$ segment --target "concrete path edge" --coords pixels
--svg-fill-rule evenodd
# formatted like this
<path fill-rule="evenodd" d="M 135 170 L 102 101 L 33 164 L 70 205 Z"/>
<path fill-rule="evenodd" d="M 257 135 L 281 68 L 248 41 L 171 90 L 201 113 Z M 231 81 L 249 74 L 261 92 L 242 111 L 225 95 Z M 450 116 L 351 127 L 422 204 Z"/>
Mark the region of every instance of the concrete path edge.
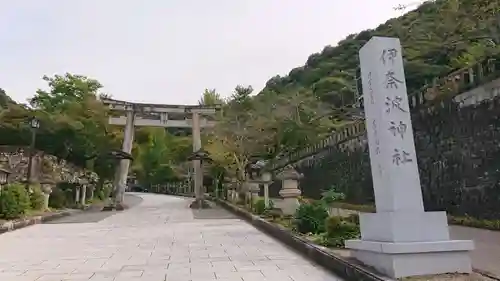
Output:
<path fill-rule="evenodd" d="M 29 226 L 46 222 L 67 216 L 71 215 L 75 212 L 71 210 L 64 210 L 45 215 L 37 216 L 32 217 L 13 221 L 9 221 L 1 225 L 0 226 L 0 234 L 13 231 Z"/>
<path fill-rule="evenodd" d="M 288 230 L 278 225 L 269 222 L 239 207 L 222 200 L 214 198 L 209 198 L 211 200 L 232 213 L 248 222 L 255 227 L 278 240 L 319 265 L 345 279 L 356 281 L 385 281 L 394 280 L 387 277 L 373 273 L 357 265 L 351 263 L 345 259 L 322 250 L 321 247 L 314 244 L 294 234 Z"/>

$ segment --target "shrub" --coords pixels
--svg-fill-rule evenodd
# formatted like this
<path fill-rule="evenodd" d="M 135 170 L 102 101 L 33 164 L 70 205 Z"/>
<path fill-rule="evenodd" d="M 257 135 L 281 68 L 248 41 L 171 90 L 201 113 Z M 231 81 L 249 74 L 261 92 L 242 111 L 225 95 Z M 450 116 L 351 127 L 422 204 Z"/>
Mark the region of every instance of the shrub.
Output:
<path fill-rule="evenodd" d="M 327 234 L 332 233 L 334 233 L 340 226 L 343 222 L 341 217 L 337 216 L 329 216 L 325 221 L 325 230 Z"/>
<path fill-rule="evenodd" d="M 98 199 L 103 201 L 109 198 L 110 196 L 111 191 L 111 187 L 108 185 L 103 185 L 99 188 L 96 188 L 95 192 L 94 190 L 94 197 L 95 195 Z"/>
<path fill-rule="evenodd" d="M 372 213 L 376 212 L 376 210 L 375 206 L 371 205 L 361 205 L 353 204 L 342 202 L 337 202 L 333 203 L 333 206 L 337 208 L 350 210 L 368 213 Z"/>
<path fill-rule="evenodd" d="M 45 200 L 44 194 L 41 189 L 40 186 L 36 185 L 37 186 L 31 186 L 31 191 L 32 191 L 29 196 L 31 208 L 34 210 L 41 210 L 44 208 L 44 204 Z"/>
<path fill-rule="evenodd" d="M 257 215 L 261 215 L 265 213 L 266 210 L 265 201 L 264 199 L 259 199 L 253 204 L 253 209 L 254 211 Z"/>
<path fill-rule="evenodd" d="M 49 206 L 53 208 L 59 209 L 63 208 L 67 206 L 67 202 L 66 193 L 60 189 L 58 188 L 54 188 L 49 198 Z"/>
<path fill-rule="evenodd" d="M 356 225 L 360 225 L 359 216 L 358 214 L 354 213 L 345 218 L 345 221 L 347 221 Z"/>
<path fill-rule="evenodd" d="M 15 219 L 20 217 L 24 215 L 30 208 L 30 200 L 29 195 L 24 185 L 18 184 L 10 184 L 3 188 L 2 192 L 0 195 L 0 214 L 3 218 L 8 219 Z"/>
<path fill-rule="evenodd" d="M 323 244 L 326 246 L 335 247 L 345 247 L 345 240 L 353 239 L 358 238 L 360 233 L 359 226 L 340 217 L 334 216 L 330 216 L 325 221 L 325 225 L 326 231 L 325 240 Z"/>
<path fill-rule="evenodd" d="M 335 188 L 331 188 L 331 189 L 321 194 L 322 196 L 321 200 L 322 200 L 327 204 L 329 205 L 337 201 L 340 201 L 345 199 L 345 197 L 344 193 L 338 192 L 337 192 Z"/>
<path fill-rule="evenodd" d="M 309 204 L 315 202 L 315 200 L 314 199 L 306 198 L 302 196 L 300 196 L 297 198 L 300 204 Z"/>
<path fill-rule="evenodd" d="M 294 217 L 294 223 L 297 231 L 301 233 L 318 233 L 324 231 L 324 226 L 325 220 L 328 216 L 328 212 L 325 206 L 320 202 L 313 202 L 311 203 L 305 203 L 300 205 Z"/>
<path fill-rule="evenodd" d="M 483 220 L 474 218 L 469 216 L 461 217 L 457 217 L 449 215 L 448 218 L 448 222 L 451 224 L 459 225 L 478 228 L 482 228 L 492 230 L 500 230 L 500 220 Z"/>
<path fill-rule="evenodd" d="M 274 203 L 274 202 L 270 197 L 269 200 L 269 210 L 273 210 L 275 206 Z"/>

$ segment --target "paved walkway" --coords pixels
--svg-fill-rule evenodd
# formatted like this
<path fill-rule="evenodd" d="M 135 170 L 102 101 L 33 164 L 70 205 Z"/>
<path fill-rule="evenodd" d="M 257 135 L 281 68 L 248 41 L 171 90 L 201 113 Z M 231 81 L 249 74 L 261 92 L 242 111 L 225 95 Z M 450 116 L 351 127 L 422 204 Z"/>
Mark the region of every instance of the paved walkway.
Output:
<path fill-rule="evenodd" d="M 141 194 L 143 201 L 136 207 L 95 222 L 81 223 L 74 221 L 70 223 L 37 225 L 9 233 L 0 235 L 0 280 L 4 281 L 112 280 L 116 281 L 137 280 L 158 281 L 162 280 L 183 281 L 208 281 L 212 280 L 239 281 L 267 280 L 280 281 L 327 281 L 340 280 L 316 266 L 241 220 L 234 218 L 223 211 L 212 210 L 208 213 L 193 212 L 187 207 L 189 202 L 184 199 L 152 194 Z"/>

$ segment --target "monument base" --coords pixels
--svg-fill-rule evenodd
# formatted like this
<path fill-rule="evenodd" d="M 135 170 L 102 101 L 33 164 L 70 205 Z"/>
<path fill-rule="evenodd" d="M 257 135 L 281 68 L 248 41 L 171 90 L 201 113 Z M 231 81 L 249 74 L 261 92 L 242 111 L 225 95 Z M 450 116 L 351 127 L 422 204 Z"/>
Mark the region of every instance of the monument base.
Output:
<path fill-rule="evenodd" d="M 450 240 L 449 231 L 446 212 L 403 211 L 389 212 L 365 213 L 359 215 L 360 220 L 361 240 L 368 241 L 395 242 L 419 242 L 446 241 Z"/>
<path fill-rule="evenodd" d="M 399 212 L 384 212 L 360 214 L 361 240 L 354 240 L 346 241 L 346 247 L 352 250 L 353 257 L 389 276 L 394 278 L 432 274 L 455 273 L 470 273 L 472 269 L 469 253 L 474 247 L 473 242 L 468 240 L 450 240 L 446 212 L 401 211 Z"/>
<path fill-rule="evenodd" d="M 473 242 L 466 240 L 457 240 L 426 242 L 412 242 L 402 243 L 380 242 L 356 240 L 350 240 L 346 242 L 346 247 L 350 249 L 353 257 L 363 263 L 374 268 L 380 272 L 390 277 L 395 278 L 424 275 L 451 273 L 472 273 L 472 268 L 469 253 L 474 247 Z"/>

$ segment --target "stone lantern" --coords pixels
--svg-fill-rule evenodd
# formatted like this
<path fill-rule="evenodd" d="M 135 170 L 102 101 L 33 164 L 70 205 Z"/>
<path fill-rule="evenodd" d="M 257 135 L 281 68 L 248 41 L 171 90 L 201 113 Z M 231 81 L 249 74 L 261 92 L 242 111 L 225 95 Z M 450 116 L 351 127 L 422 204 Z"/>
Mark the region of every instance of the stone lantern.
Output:
<path fill-rule="evenodd" d="M 44 210 L 47 210 L 49 207 L 49 201 L 50 195 L 55 187 L 56 185 L 56 181 L 49 175 L 44 174 L 41 179 L 40 182 L 41 191 L 42 191 L 44 198 Z"/>
<path fill-rule="evenodd" d="M 237 188 L 238 182 L 236 178 L 231 178 L 229 179 L 228 188 L 228 200 L 231 202 L 236 203 L 237 201 L 238 194 L 237 192 Z"/>
<path fill-rule="evenodd" d="M 266 164 L 266 161 L 254 159 L 253 161 L 247 164 L 245 168 L 245 174 L 247 179 L 248 177 L 248 182 L 249 188 L 248 188 L 250 200 L 250 206 L 253 202 L 253 199 L 257 197 L 260 190 L 260 184 L 267 184 L 262 179 L 262 173 L 264 168 Z M 267 204 L 269 202 L 267 197 Z"/>
<path fill-rule="evenodd" d="M 226 191 L 225 194 L 222 195 L 223 199 L 228 200 L 229 200 L 230 196 L 230 188 L 231 178 L 225 176 L 222 181 L 222 183 L 224 187 L 223 189 Z"/>
<path fill-rule="evenodd" d="M 86 196 L 87 191 L 87 187 L 89 183 L 89 181 L 86 177 L 82 177 L 79 181 L 80 191 L 81 189 L 80 196 L 80 203 L 82 206 L 86 204 L 86 200 L 87 194 Z"/>
<path fill-rule="evenodd" d="M 122 171 L 119 169 L 117 169 L 117 174 L 115 174 L 115 178 L 113 186 L 114 190 L 113 191 L 113 201 L 102 209 L 104 211 L 110 211 L 114 210 L 121 211 L 125 209 L 125 205 L 123 203 L 125 187 L 122 185 L 127 183 L 121 183 L 119 173 Z M 129 153 L 119 150 L 112 150 L 107 153 L 106 157 L 115 161 L 116 165 L 120 165 L 121 160 L 128 160 L 133 161 L 133 156 Z"/>
<path fill-rule="evenodd" d="M 0 194 L 2 189 L 8 182 L 8 178 L 11 173 L 10 171 L 2 168 L 0 168 Z"/>
<path fill-rule="evenodd" d="M 282 211 L 284 215 L 294 215 L 300 204 L 298 198 L 301 194 L 299 187 L 299 180 L 304 176 L 295 170 L 291 165 L 287 165 L 282 172 L 278 174 L 278 179 L 282 180 L 282 187 L 278 194 L 283 198 L 282 207 Z"/>

